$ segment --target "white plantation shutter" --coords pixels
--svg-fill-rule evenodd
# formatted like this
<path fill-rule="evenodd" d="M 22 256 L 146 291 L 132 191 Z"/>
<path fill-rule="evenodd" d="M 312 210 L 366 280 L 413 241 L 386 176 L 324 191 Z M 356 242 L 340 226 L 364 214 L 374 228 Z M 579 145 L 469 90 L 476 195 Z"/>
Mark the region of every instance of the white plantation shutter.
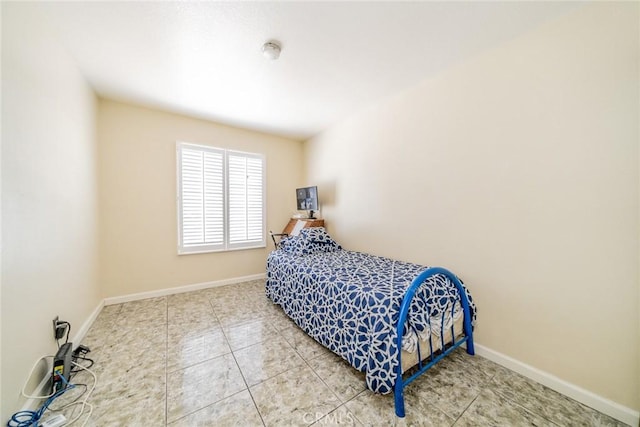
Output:
<path fill-rule="evenodd" d="M 229 245 L 243 245 L 262 241 L 264 235 L 263 210 L 263 161 L 261 156 L 244 153 L 229 152 L 228 156 L 229 198 Z"/>
<path fill-rule="evenodd" d="M 178 143 L 178 211 L 179 253 L 191 253 L 265 246 L 264 217 L 264 158 L 257 154 L 234 152 L 214 148 L 183 143 Z"/>
<path fill-rule="evenodd" d="M 204 151 L 204 187 L 203 191 L 204 195 L 204 243 L 219 245 L 224 243 L 224 208 L 223 204 L 224 200 L 224 158 L 223 153 Z"/>
<path fill-rule="evenodd" d="M 247 210 L 248 214 L 247 229 L 247 239 L 253 241 L 258 240 L 263 238 L 265 229 L 264 218 L 264 162 L 262 158 L 247 158 L 247 165 L 248 178 L 247 185 L 247 200 L 248 205 Z"/>

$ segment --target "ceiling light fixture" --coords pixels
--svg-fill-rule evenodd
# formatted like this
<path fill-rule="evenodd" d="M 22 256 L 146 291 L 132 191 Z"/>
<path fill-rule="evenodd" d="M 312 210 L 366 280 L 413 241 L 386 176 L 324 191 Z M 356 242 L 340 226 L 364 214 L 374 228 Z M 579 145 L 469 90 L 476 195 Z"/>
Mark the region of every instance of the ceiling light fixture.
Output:
<path fill-rule="evenodd" d="M 281 51 L 281 49 L 280 45 L 276 42 L 270 41 L 272 42 L 267 42 L 262 46 L 263 55 L 270 60 L 274 60 L 278 59 Z"/>

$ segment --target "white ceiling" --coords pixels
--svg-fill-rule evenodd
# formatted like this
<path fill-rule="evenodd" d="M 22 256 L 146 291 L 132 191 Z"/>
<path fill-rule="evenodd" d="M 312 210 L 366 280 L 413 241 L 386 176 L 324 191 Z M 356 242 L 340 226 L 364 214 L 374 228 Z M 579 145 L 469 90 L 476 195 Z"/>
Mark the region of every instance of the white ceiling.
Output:
<path fill-rule="evenodd" d="M 97 93 L 104 97 L 151 106 L 234 125 L 305 140 L 361 108 L 409 87 L 470 56 L 503 42 L 580 6 L 573 2 L 233 2 L 48 2 L 36 4 Z M 269 61 L 261 55 L 261 45 L 268 40 L 278 40 L 283 47 L 279 61 Z"/>

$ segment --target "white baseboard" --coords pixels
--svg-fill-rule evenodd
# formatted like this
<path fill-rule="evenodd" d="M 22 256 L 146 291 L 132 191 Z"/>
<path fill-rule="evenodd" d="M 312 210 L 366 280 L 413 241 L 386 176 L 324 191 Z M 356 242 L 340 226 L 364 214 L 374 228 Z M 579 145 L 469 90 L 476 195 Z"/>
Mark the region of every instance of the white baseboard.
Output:
<path fill-rule="evenodd" d="M 222 286 L 254 280 L 262 279 L 266 277 L 265 273 L 258 274 L 233 278 L 187 285 L 182 286 L 151 291 L 131 294 L 121 296 L 105 298 L 104 305 L 110 305 L 151 298 L 164 296 L 181 293 Z"/>
<path fill-rule="evenodd" d="M 93 324 L 99 314 L 104 306 L 104 300 L 101 300 L 99 303 L 90 315 L 76 332 L 72 338 L 74 338 L 70 341 L 80 344 Z"/>
<path fill-rule="evenodd" d="M 477 343 L 473 343 L 477 354 L 550 388 L 583 404 L 597 410 L 631 426 L 635 426 L 639 425 L 640 416 L 639 412 L 612 401 L 561 379 L 551 374 L 538 369 Z"/>

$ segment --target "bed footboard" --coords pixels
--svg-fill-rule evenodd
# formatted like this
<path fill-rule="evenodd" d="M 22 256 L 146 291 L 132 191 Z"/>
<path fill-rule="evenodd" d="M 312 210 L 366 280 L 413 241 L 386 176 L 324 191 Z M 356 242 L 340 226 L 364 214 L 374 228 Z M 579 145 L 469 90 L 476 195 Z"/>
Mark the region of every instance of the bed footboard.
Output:
<path fill-rule="evenodd" d="M 398 319 L 397 334 L 397 363 L 396 381 L 394 387 L 395 413 L 399 417 L 405 417 L 404 398 L 404 388 L 431 367 L 462 344 L 466 342 L 466 350 L 469 355 L 474 355 L 473 335 L 469 300 L 461 282 L 452 272 L 440 267 L 432 267 L 419 274 L 412 282 L 405 295 L 402 302 Z M 404 334 L 404 329 L 412 299 L 418 290 L 428 278 L 440 274 L 444 275 L 456 286 L 463 311 L 463 335 L 457 341 L 453 329 L 454 322 L 452 321 L 451 329 L 452 343 L 444 343 L 444 321 L 440 335 L 442 352 L 434 356 L 431 336 L 429 342 L 431 347 L 429 356 L 423 361 L 420 345 L 418 345 L 418 370 L 407 378 L 403 378 L 401 358 L 402 352 L 402 338 Z M 452 318 L 454 308 L 452 303 Z"/>

